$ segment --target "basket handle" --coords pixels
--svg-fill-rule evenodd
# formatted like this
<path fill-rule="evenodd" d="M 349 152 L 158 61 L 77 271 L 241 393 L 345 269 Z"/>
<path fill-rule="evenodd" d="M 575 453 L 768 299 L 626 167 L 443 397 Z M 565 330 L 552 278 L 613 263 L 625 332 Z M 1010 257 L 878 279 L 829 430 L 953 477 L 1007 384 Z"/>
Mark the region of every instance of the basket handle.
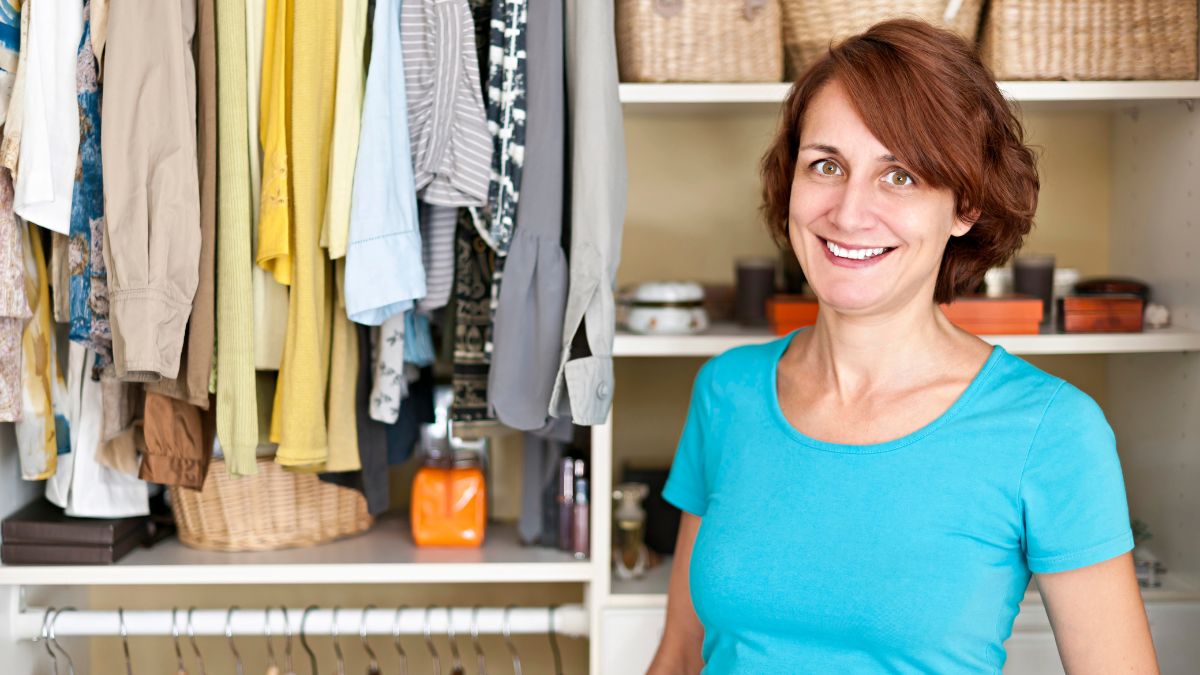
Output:
<path fill-rule="evenodd" d="M 669 18 L 678 15 L 682 10 L 684 0 L 653 0 L 654 12 L 665 18 Z M 766 8 L 767 4 L 770 0 L 743 0 L 743 11 L 744 15 L 747 20 L 753 20 L 757 14 Z M 961 0 L 951 0 L 951 5 L 956 6 L 961 4 Z"/>

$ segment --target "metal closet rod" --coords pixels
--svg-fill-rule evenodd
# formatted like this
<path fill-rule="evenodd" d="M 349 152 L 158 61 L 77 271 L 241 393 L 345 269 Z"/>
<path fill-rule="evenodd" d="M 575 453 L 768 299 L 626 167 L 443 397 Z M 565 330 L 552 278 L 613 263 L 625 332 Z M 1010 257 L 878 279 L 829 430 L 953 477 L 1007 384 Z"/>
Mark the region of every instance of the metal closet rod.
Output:
<path fill-rule="evenodd" d="M 448 607 L 434 605 L 429 611 L 424 606 L 404 606 L 396 623 L 397 608 L 371 608 L 366 610 L 366 633 L 370 635 L 391 635 L 397 633 L 405 635 L 423 635 L 427 626 L 432 635 L 446 635 L 452 621 L 455 634 L 470 635 L 473 626 L 479 634 L 504 634 L 506 607 Z M 282 637 L 288 632 L 299 637 L 304 608 L 287 608 L 286 626 L 282 607 L 262 608 L 238 608 L 229 617 L 229 609 L 195 609 L 191 616 L 191 633 L 195 635 L 225 636 L 227 624 L 232 635 L 263 637 L 267 632 L 267 614 L 271 636 Z M 60 611 L 53 620 L 54 636 L 118 636 L 122 634 L 118 610 L 70 610 Z M 125 633 L 130 636 L 172 636 L 172 610 L 123 610 Z M 507 610 L 508 632 L 512 634 L 545 634 L 551 632 L 551 607 L 513 607 Z M 553 610 L 554 633 L 570 637 L 587 637 L 589 621 L 588 612 L 581 604 L 556 606 Z M 32 640 L 41 637 L 47 607 L 28 607 L 16 615 L 13 627 L 16 639 Z M 327 636 L 333 633 L 334 607 L 309 610 L 303 631 L 310 636 Z M 360 634 L 365 608 L 337 608 L 337 633 L 343 636 Z M 175 630 L 182 636 L 188 634 L 188 607 L 179 607 L 175 614 Z"/>

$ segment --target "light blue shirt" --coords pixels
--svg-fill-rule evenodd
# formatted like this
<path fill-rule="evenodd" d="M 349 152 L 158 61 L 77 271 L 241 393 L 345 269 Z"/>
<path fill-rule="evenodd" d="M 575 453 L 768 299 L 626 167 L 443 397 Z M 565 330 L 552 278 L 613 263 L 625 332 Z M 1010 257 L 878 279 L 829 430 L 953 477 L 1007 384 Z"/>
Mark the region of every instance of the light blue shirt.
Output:
<path fill-rule="evenodd" d="M 409 138 L 407 104 L 400 32 L 400 0 L 379 0 L 375 9 L 370 60 L 364 94 L 362 122 L 353 183 L 346 265 L 344 299 L 349 319 L 361 324 L 380 325 L 391 316 L 407 310 L 426 293 L 421 241 L 417 212 L 417 200 Z"/>
<path fill-rule="evenodd" d="M 1006 658 L 1004 647 L 1032 572 L 1050 573 L 1088 566 L 1131 550 L 1133 543 L 1115 438 L 1098 404 L 1078 389 L 997 347 L 963 394 L 943 415 L 919 430 L 890 442 L 847 446 L 814 439 L 796 430 L 782 413 L 776 393 L 776 367 L 792 335 L 764 344 L 733 349 L 707 362 L 696 378 L 686 423 L 663 497 L 682 509 L 702 517 L 690 564 L 691 599 L 704 628 L 705 673 L 1000 673 Z"/>

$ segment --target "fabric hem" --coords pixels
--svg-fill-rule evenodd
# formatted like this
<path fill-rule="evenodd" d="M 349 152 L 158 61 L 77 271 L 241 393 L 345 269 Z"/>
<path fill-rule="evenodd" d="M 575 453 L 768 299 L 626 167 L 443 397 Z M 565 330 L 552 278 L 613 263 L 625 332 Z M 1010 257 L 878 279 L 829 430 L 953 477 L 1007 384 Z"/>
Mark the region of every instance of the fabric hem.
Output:
<path fill-rule="evenodd" d="M 1069 553 L 1046 557 L 1033 557 L 1027 556 L 1027 565 L 1032 572 L 1041 574 L 1067 571 L 1084 567 L 1107 560 L 1122 554 L 1132 549 L 1134 545 L 1132 532 L 1128 530 L 1123 533 L 1094 545 Z"/>

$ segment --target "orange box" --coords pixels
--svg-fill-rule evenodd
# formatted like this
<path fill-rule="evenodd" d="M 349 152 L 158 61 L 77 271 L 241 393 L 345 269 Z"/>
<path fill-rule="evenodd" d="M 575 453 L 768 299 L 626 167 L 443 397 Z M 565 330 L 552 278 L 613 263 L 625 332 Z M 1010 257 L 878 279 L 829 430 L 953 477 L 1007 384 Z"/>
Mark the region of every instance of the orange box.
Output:
<path fill-rule="evenodd" d="M 1143 299 L 1132 295 L 1105 295 L 1103 296 L 1070 296 L 1062 298 L 1062 327 L 1064 332 L 1141 332 L 1143 328 Z"/>
<path fill-rule="evenodd" d="M 777 335 L 785 335 L 797 328 L 814 325 L 818 312 L 818 303 L 816 297 L 803 295 L 777 295 L 767 299 L 767 316 L 772 328 Z"/>

